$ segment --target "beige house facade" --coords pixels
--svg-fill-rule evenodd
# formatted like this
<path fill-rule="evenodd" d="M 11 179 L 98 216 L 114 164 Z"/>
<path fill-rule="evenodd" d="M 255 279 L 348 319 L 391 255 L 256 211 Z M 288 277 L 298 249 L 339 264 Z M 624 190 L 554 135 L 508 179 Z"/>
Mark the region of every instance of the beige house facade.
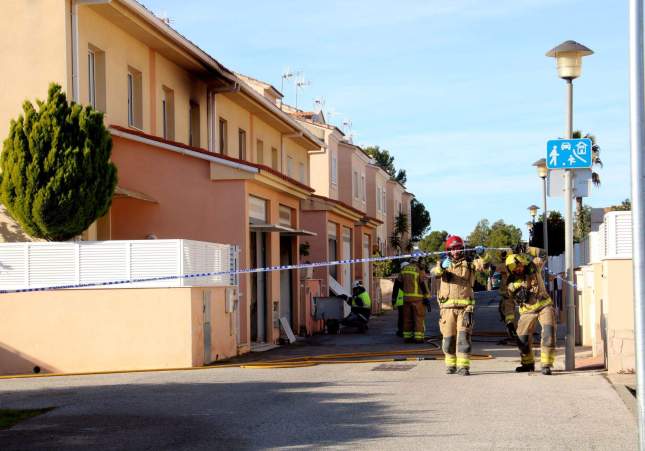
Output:
<path fill-rule="evenodd" d="M 135 1 L 90 2 L 57 0 L 28 2 L 7 1 L 8 14 L 0 20 L 4 28 L 26 38 L 14 47 L 2 47 L 2 60 L 14 60 L 16 71 L 5 72 L 3 82 L 15 87 L 0 94 L 0 118 L 3 140 L 10 120 L 18 115 L 23 100 L 45 99 L 49 83 L 58 82 L 71 100 L 94 106 L 105 114 L 105 122 L 113 136 L 112 159 L 119 171 L 119 183 L 109 212 L 84 233 L 84 239 L 95 240 L 162 238 L 182 238 L 238 245 L 240 268 L 299 263 L 300 238 L 314 235 L 300 228 L 300 203 L 314 191 L 309 186 L 309 152 L 319 150 L 322 144 L 314 135 L 241 79 Z M 228 348 L 212 355 L 223 358 L 249 351 L 254 343 L 276 343 L 284 332 L 277 321 L 283 317 L 297 333 L 303 322 L 298 270 L 239 276 L 239 325 L 220 320 L 224 335 L 235 332 L 237 340 L 226 341 Z M 7 227 L 7 235 L 19 237 L 18 233 Z M 7 338 L 6 342 L 20 342 L 19 337 Z M 112 369 L 123 369 L 116 360 Z M 135 297 L 137 290 L 123 290 Z M 51 361 L 50 368 L 64 368 Z"/>

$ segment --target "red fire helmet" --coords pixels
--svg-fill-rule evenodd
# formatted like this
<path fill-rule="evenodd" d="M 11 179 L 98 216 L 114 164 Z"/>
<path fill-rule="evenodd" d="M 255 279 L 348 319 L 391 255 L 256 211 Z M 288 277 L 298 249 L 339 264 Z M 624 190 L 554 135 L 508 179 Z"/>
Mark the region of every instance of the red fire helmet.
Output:
<path fill-rule="evenodd" d="M 462 238 L 456 235 L 452 235 L 447 238 L 445 245 L 446 250 L 449 250 L 453 248 L 458 248 L 463 249 L 464 247 L 464 242 Z"/>

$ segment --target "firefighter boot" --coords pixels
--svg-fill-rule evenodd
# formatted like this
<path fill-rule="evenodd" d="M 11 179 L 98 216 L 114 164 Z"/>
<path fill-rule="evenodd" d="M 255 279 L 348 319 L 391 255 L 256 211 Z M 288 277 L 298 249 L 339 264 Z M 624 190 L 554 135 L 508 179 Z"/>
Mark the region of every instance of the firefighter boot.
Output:
<path fill-rule="evenodd" d="M 523 364 L 515 369 L 515 371 L 519 373 L 526 372 L 532 372 L 535 370 L 535 366 L 534 363 L 531 363 L 527 364 Z"/>
<path fill-rule="evenodd" d="M 552 371 L 550 367 L 542 367 L 541 372 L 544 375 L 552 375 Z"/>
<path fill-rule="evenodd" d="M 457 371 L 455 366 L 447 366 L 446 369 L 446 374 L 450 375 L 451 374 L 455 374 Z"/>
<path fill-rule="evenodd" d="M 461 375 L 462 376 L 469 376 L 470 374 L 469 369 L 465 367 L 464 367 L 457 369 L 457 374 Z"/>

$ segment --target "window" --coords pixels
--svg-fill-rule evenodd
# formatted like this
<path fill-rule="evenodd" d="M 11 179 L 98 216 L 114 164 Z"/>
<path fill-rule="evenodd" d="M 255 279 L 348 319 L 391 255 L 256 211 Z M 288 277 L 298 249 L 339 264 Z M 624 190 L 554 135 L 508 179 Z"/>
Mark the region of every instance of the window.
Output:
<path fill-rule="evenodd" d="M 238 133 L 238 158 L 242 160 L 246 160 L 246 134 L 245 130 L 239 128 Z"/>
<path fill-rule="evenodd" d="M 264 158 L 263 141 L 258 139 L 256 142 L 256 160 L 258 164 L 264 164 Z"/>
<path fill-rule="evenodd" d="M 304 184 L 306 183 L 305 176 L 305 164 L 301 162 L 299 164 L 299 181 Z"/>
<path fill-rule="evenodd" d="M 267 201 L 263 199 L 253 196 L 249 196 L 249 216 L 251 224 L 263 224 L 267 222 Z"/>
<path fill-rule="evenodd" d="M 162 97 L 162 107 L 163 135 L 164 139 L 171 140 L 175 140 L 174 117 L 174 91 L 169 88 L 164 86 L 162 89 L 163 90 Z"/>
<path fill-rule="evenodd" d="M 327 228 L 328 242 L 328 261 L 337 261 L 337 225 L 332 222 L 328 222 Z M 337 265 L 329 266 L 329 272 L 332 277 L 337 280 L 338 278 L 337 269 Z"/>
<path fill-rule="evenodd" d="M 355 170 L 353 173 L 353 192 L 354 198 L 358 199 L 359 197 L 359 189 L 358 178 L 358 174 Z"/>
<path fill-rule="evenodd" d="M 189 105 L 189 143 L 191 146 L 200 147 L 200 111 L 199 104 L 193 101 L 191 101 Z"/>
<path fill-rule="evenodd" d="M 286 206 L 280 204 L 279 209 L 279 225 L 288 227 L 292 227 L 292 218 L 293 214 L 292 209 Z"/>
<path fill-rule="evenodd" d="M 88 49 L 88 85 L 89 90 L 88 94 L 89 98 L 89 103 L 92 107 L 96 108 L 96 84 L 95 61 L 95 53 L 92 49 Z"/>
<path fill-rule="evenodd" d="M 335 185 L 337 184 L 337 158 L 335 154 L 332 154 L 331 161 L 331 183 Z"/>
<path fill-rule="evenodd" d="M 105 112 L 105 101 L 106 97 L 105 86 L 105 53 L 99 49 L 91 45 L 88 47 L 88 103 L 97 110 Z"/>
<path fill-rule="evenodd" d="M 219 121 L 219 153 L 226 155 L 228 154 L 227 125 L 227 120 L 220 118 Z"/>
<path fill-rule="evenodd" d="M 386 191 L 384 187 L 382 190 L 382 212 L 385 213 L 386 213 L 387 209 L 386 202 Z"/>
<path fill-rule="evenodd" d="M 143 129 L 142 106 L 142 74 L 143 73 L 129 66 L 127 75 L 128 115 L 128 125 L 139 129 Z"/>
<path fill-rule="evenodd" d="M 381 209 L 380 188 L 378 185 L 376 188 L 376 210 L 380 212 Z"/>
<path fill-rule="evenodd" d="M 361 183 L 360 187 L 361 189 L 361 193 L 362 201 L 365 202 L 366 200 L 366 195 L 365 190 L 366 192 L 366 185 L 365 187 L 366 182 L 365 177 L 364 175 L 361 175 Z"/>
<path fill-rule="evenodd" d="M 292 174 L 293 158 L 290 156 L 288 156 L 287 159 L 287 176 L 289 177 L 293 177 Z"/>
<path fill-rule="evenodd" d="M 274 170 L 278 170 L 279 166 L 278 150 L 272 146 L 271 151 L 271 158 L 272 156 L 271 162 L 271 166 Z"/>

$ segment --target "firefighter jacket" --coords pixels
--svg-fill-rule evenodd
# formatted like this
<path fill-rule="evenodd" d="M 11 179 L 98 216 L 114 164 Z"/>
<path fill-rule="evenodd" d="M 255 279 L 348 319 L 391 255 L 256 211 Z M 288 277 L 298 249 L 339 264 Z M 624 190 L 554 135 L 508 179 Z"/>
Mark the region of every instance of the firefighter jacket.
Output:
<path fill-rule="evenodd" d="M 401 287 L 401 285 L 398 279 L 397 278 L 394 282 L 393 290 L 392 295 L 392 306 L 395 308 L 401 307 L 403 306 L 403 302 L 404 292 Z"/>
<path fill-rule="evenodd" d="M 508 292 L 513 299 L 519 306 L 520 314 L 530 312 L 535 312 L 540 310 L 544 307 L 553 303 L 545 286 L 541 271 L 543 266 L 543 260 L 539 257 L 535 257 L 524 269 L 523 274 L 519 274 L 510 273 L 508 277 Z"/>
<path fill-rule="evenodd" d="M 371 299 L 367 291 L 364 291 L 357 295 L 352 297 L 351 307 L 371 309 Z"/>
<path fill-rule="evenodd" d="M 438 294 L 438 299 L 440 308 L 464 308 L 468 311 L 474 311 L 474 306 L 473 287 L 475 280 L 476 273 L 484 270 L 484 260 L 480 258 L 471 261 L 465 258 L 456 261 L 452 261 L 449 267 L 445 269 L 441 267 L 440 261 L 434 270 L 434 274 L 441 278 Z"/>
<path fill-rule="evenodd" d="M 501 298 L 500 305 L 500 313 L 505 323 L 513 323 L 515 319 L 515 303 L 508 290 L 508 281 L 509 273 L 505 265 L 503 263 L 495 269 L 501 274 L 501 279 L 499 287 L 499 293 Z"/>
<path fill-rule="evenodd" d="M 416 264 L 411 264 L 402 269 L 395 283 L 398 281 L 399 291 L 403 291 L 403 302 L 414 302 L 428 297 L 428 289 L 425 283 L 425 276 L 424 272 L 420 270 Z M 398 291 L 396 294 L 398 300 Z"/>

